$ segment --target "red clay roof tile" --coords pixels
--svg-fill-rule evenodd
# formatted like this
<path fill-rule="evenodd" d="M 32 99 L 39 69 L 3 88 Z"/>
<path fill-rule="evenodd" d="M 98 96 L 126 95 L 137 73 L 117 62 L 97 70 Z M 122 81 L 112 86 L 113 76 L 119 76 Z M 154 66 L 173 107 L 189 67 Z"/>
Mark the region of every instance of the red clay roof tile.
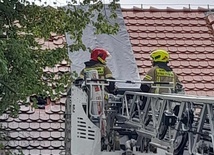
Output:
<path fill-rule="evenodd" d="M 185 44 L 183 43 L 185 42 L 179 41 L 175 42 L 180 45 L 180 47 L 177 47 L 177 49 L 180 53 L 181 52 L 179 56 L 180 58 L 184 57 L 188 58 L 186 57 L 188 56 L 184 56 L 187 55 L 182 53 L 185 53 L 187 51 L 186 47 L 182 47 L 181 45 Z M 182 57 L 180 57 L 180 56 L 181 56 Z"/>
<path fill-rule="evenodd" d="M 207 96 L 207 95 L 206 91 L 197 91 L 197 95 L 200 96 Z"/>
<path fill-rule="evenodd" d="M 60 138 L 61 137 L 61 133 L 57 132 L 51 132 L 51 137 L 54 138 Z"/>
<path fill-rule="evenodd" d="M 135 19 L 130 19 L 127 21 L 131 24 L 137 24 L 137 20 Z"/>
<path fill-rule="evenodd" d="M 188 59 L 188 55 L 185 53 L 180 53 L 178 54 L 179 58 L 184 60 Z M 179 50 L 181 52 L 186 52 L 186 48 L 183 47 L 183 48 L 180 49 L 179 47 Z M 182 50 L 181 51 L 181 49 L 182 49 Z"/>
<path fill-rule="evenodd" d="M 134 45 L 139 45 L 140 41 L 136 39 L 135 40 L 131 40 L 131 44 Z"/>
<path fill-rule="evenodd" d="M 212 67 L 214 67 L 214 61 L 209 61 L 208 64 Z"/>
<path fill-rule="evenodd" d="M 157 36 L 156 33 L 150 33 L 149 32 L 148 37 L 153 39 L 154 37 L 154 39 L 158 37 Z"/>
<path fill-rule="evenodd" d="M 141 11 L 138 8 L 138 12 L 135 17 L 139 23 L 143 23 L 140 30 L 139 28 L 137 33 L 143 33 L 144 38 L 141 39 L 140 42 L 143 46 L 141 49 L 142 52 L 146 52 L 142 55 L 143 59 L 140 59 L 140 55 L 136 55 L 137 59 L 136 60 L 142 77 L 149 68 L 148 62 L 149 58 L 149 51 L 154 50 L 159 47 L 165 47 L 170 53 L 171 60 L 170 64 L 184 82 L 188 81 L 193 83 L 191 85 L 186 85 L 188 89 L 187 90 L 195 89 L 194 91 L 189 92 L 190 94 L 201 89 L 206 89 L 205 84 L 210 80 L 209 76 L 213 75 L 212 70 L 214 64 L 212 61 L 214 58 L 213 52 L 214 50 L 213 41 L 214 37 L 212 33 L 210 33 L 209 28 L 211 24 L 207 25 L 205 15 L 206 10 L 190 11 L 178 11 L 170 9 L 164 13 L 163 9 L 160 13 L 156 8 L 154 13 L 150 9 Z M 202 82 L 206 83 L 196 87 L 194 83 L 199 83 Z M 129 26 L 128 31 L 129 33 L 133 32 Z M 132 44 L 134 48 L 135 47 L 140 45 Z M 123 13 L 126 14 L 127 10 L 123 10 Z M 207 91 L 203 91 L 199 93 L 202 94 Z M 143 60 L 143 64 L 138 62 Z M 212 17 L 209 17 L 210 21 L 212 20 Z M 141 14 L 141 18 L 137 16 Z M 134 39 L 130 38 L 131 42 Z M 138 26 L 136 25 L 130 25 L 133 26 Z M 142 14 L 144 15 L 142 18 Z M 143 25 L 145 28 L 143 29 Z M 145 25 L 149 25 L 149 27 Z"/>
<path fill-rule="evenodd" d="M 55 147 L 53 148 L 57 148 L 61 146 L 62 146 L 62 142 L 60 141 L 52 141 L 51 144 L 51 146 Z M 64 143 L 64 142 L 63 141 L 63 143 Z"/>
<path fill-rule="evenodd" d="M 189 54 L 188 47 L 186 47 L 187 51 L 186 50 L 186 55 L 189 57 L 187 59 L 191 61 L 189 62 L 191 62 L 197 59 L 197 56 L 193 53 L 194 54 Z"/>
<path fill-rule="evenodd" d="M 165 40 L 158 40 L 158 45 L 163 46 L 161 45 L 166 45 L 167 41 Z"/>
<path fill-rule="evenodd" d="M 140 52 L 143 53 L 139 55 L 142 57 L 140 57 L 142 61 L 146 60 L 150 60 L 150 58 L 148 54 L 149 53 L 144 53 Z"/>
<path fill-rule="evenodd" d="M 177 48 L 173 46 L 169 46 L 171 47 L 168 47 L 169 52 L 172 52 L 172 53 L 176 52 L 177 52 Z M 171 53 L 170 53 L 170 54 L 171 54 Z"/>
<path fill-rule="evenodd" d="M 191 60 L 190 62 L 189 60 L 190 66 L 191 66 L 195 68 L 196 67 L 199 65 L 198 61 Z"/>
<path fill-rule="evenodd" d="M 139 43 L 146 46 L 150 43 L 149 42 L 148 40 L 140 40 Z M 132 42 L 131 41 L 131 43 L 132 43 Z"/>
<path fill-rule="evenodd" d="M 170 53 L 170 59 L 177 60 L 179 57 L 179 55 L 175 53 Z M 171 51 L 170 48 L 169 51 Z"/>
<path fill-rule="evenodd" d="M 53 40 L 53 44 L 56 45 L 60 45 L 64 44 L 64 40 L 61 38 L 60 38 L 56 40 Z"/>
<path fill-rule="evenodd" d="M 174 73 L 181 74 L 183 73 L 182 70 L 183 69 L 178 68 L 174 68 L 172 69 L 176 72 Z"/>
<path fill-rule="evenodd" d="M 208 76 L 203 76 L 203 80 L 207 82 L 211 82 L 212 81 L 212 77 L 207 75 Z M 214 85 L 209 83 L 207 84 L 210 84 L 212 86 Z M 214 87 L 213 86 L 213 88 L 214 88 Z"/>
<path fill-rule="evenodd" d="M 201 91 L 202 89 L 203 91 L 204 85 L 205 84 L 198 82 L 200 83 L 195 84 L 195 87 Z M 199 78 L 198 81 L 200 81 Z M 201 79 L 201 78 L 200 77 L 200 79 Z"/>
<path fill-rule="evenodd" d="M 21 105 L 20 107 L 20 111 L 25 112 L 29 111 L 30 107 L 29 106 Z"/>
<path fill-rule="evenodd" d="M 178 68 L 181 64 L 179 63 L 181 62 L 177 60 L 174 60 L 170 62 L 171 65 L 176 68 L 177 66 Z"/>
<path fill-rule="evenodd" d="M 176 44 L 176 41 L 174 40 L 167 40 L 167 44 L 171 46 Z"/>
<path fill-rule="evenodd" d="M 40 112 L 39 118 L 43 121 L 44 119 L 44 121 L 49 120 L 50 117 L 48 115 L 47 116 L 45 112 L 41 111 Z"/>
<path fill-rule="evenodd" d="M 144 39 L 145 37 L 145 40 L 148 36 L 148 34 L 143 32 L 141 33 L 139 33 L 139 37 L 143 38 Z"/>
<path fill-rule="evenodd" d="M 23 121 L 24 119 L 24 121 L 28 119 L 29 119 L 29 115 L 27 114 L 26 114 L 22 113 L 24 114 L 19 114 L 19 118 L 17 118 Z"/>
<path fill-rule="evenodd" d="M 144 60 L 143 63 L 144 66 L 151 66 L 152 65 L 151 62 L 152 61 Z"/>
<path fill-rule="evenodd" d="M 30 124 L 26 122 L 20 122 L 19 124 L 19 128 L 22 129 L 28 129 L 30 126 Z"/>
<path fill-rule="evenodd" d="M 170 14 L 167 12 L 161 12 L 161 17 L 166 18 L 170 18 Z"/>
<path fill-rule="evenodd" d="M 204 51 L 205 53 L 205 48 L 203 47 L 196 47 L 196 51 L 199 52 L 203 53 Z"/>
<path fill-rule="evenodd" d="M 193 78 L 192 76 L 185 76 L 184 79 L 185 80 L 189 82 L 190 82 L 194 79 Z"/>
<path fill-rule="evenodd" d="M 181 65 L 184 67 L 189 67 L 190 63 L 189 65 L 189 61 L 182 61 Z"/>
<path fill-rule="evenodd" d="M 51 114 L 50 117 L 50 119 L 54 121 L 58 121 L 60 118 L 61 117 L 57 114 Z"/>
<path fill-rule="evenodd" d="M 61 109 L 61 105 L 51 105 L 50 108 L 51 106 L 51 111 L 54 112 L 59 112 Z"/>
<path fill-rule="evenodd" d="M 175 33 L 167 33 L 165 34 L 167 38 L 171 38 L 178 37 L 173 34 Z"/>
<path fill-rule="evenodd" d="M 186 45 L 187 44 L 189 46 L 193 45 L 194 44 L 193 40 L 186 40 L 184 41 Z M 186 50 L 190 50 L 194 51 L 195 49 L 190 48 Z M 189 39 L 191 39 L 190 37 Z M 187 36 L 186 35 L 186 37 L 187 37 Z"/>
<path fill-rule="evenodd" d="M 192 73 L 191 69 L 187 68 L 183 68 L 185 69 L 182 69 L 183 73 L 187 75 L 190 75 Z M 181 63 L 182 63 L 182 62 L 181 61 Z"/>
<path fill-rule="evenodd" d="M 199 61 L 199 66 L 203 67 L 207 67 L 208 66 L 208 62 L 206 61 Z"/>
<path fill-rule="evenodd" d="M 195 87 L 196 86 L 192 83 L 187 83 L 183 85 L 186 86 L 184 87 L 190 90 L 193 90 Z"/>
<path fill-rule="evenodd" d="M 149 40 L 149 44 L 155 46 L 153 45 L 158 45 L 158 41 L 156 40 Z"/>
<path fill-rule="evenodd" d="M 205 47 L 205 51 L 208 52 L 214 52 L 214 47 Z M 211 57 L 209 58 L 214 58 L 212 57 Z"/>
<path fill-rule="evenodd" d="M 150 26 L 146 27 L 147 32 L 148 31 L 153 32 L 158 29 L 155 28 L 157 27 L 153 27 Z"/>
<path fill-rule="evenodd" d="M 165 26 L 164 29 L 166 32 L 169 32 L 174 30 L 174 28 L 170 26 Z"/>

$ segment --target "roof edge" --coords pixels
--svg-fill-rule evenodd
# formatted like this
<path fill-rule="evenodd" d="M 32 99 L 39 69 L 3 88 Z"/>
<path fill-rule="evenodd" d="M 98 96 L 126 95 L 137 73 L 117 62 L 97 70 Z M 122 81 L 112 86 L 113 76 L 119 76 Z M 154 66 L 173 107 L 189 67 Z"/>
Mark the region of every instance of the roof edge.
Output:
<path fill-rule="evenodd" d="M 179 9 L 175 8 L 167 7 L 164 9 L 156 8 L 151 6 L 150 8 L 146 8 L 136 7 L 135 6 L 132 8 L 122 8 L 121 7 L 122 11 L 126 11 L 141 12 L 206 12 L 210 10 L 210 9 L 205 8 L 201 7 L 199 7 L 196 9 L 189 8 L 187 7 L 183 7 L 183 9 Z"/>

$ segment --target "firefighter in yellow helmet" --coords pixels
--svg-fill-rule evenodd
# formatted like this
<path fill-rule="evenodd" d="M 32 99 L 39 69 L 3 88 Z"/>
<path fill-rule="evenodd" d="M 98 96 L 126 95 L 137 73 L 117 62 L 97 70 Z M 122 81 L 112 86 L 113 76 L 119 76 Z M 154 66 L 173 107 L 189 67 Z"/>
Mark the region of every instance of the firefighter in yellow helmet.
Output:
<path fill-rule="evenodd" d="M 168 66 L 169 60 L 170 57 L 168 52 L 164 50 L 160 49 L 153 51 L 150 55 L 152 62 L 153 67 L 147 72 L 143 80 L 144 81 L 164 82 L 173 82 L 174 84 L 174 86 L 173 93 L 177 93 L 179 91 L 183 91 L 181 83 L 178 78 L 177 74 Z M 151 85 L 146 84 L 142 84 L 141 86 L 141 90 L 144 92 L 157 93 L 169 93 L 169 89 L 165 88 L 151 88 Z"/>

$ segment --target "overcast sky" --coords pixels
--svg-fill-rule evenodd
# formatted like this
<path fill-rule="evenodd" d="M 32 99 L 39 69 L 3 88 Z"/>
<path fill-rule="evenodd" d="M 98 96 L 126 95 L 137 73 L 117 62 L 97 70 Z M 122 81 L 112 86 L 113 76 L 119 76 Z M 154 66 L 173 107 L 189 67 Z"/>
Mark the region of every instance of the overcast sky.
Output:
<path fill-rule="evenodd" d="M 151 6 L 159 8 L 166 8 L 168 5 L 168 7 L 177 8 L 188 7 L 188 4 L 192 5 L 191 6 L 191 8 L 196 8 L 199 6 L 203 7 L 207 7 L 208 4 L 211 7 L 209 8 L 214 8 L 214 0 L 120 0 L 120 4 L 122 4 L 122 7 L 125 8 L 129 8 L 135 6 L 140 7 L 142 4 L 144 8 L 147 8 Z M 40 4 L 44 2 L 45 2 L 48 4 L 53 6 L 54 4 L 56 7 L 56 3 L 57 3 L 57 6 L 62 6 L 66 5 L 66 1 L 67 2 L 72 0 L 42 0 L 39 2 L 40 0 L 29 0 L 35 2 L 39 5 L 40 2 Z M 112 0 L 102 0 L 103 2 L 108 3 Z M 77 1 L 82 1 L 80 0 L 79 0 Z"/>

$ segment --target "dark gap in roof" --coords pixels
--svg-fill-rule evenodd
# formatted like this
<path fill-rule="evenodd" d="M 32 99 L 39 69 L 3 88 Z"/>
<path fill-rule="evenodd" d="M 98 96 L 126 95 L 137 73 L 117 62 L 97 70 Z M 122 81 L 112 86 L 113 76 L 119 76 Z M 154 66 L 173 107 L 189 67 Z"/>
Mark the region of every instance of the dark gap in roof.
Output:
<path fill-rule="evenodd" d="M 47 104 L 47 97 L 45 97 L 41 95 L 34 95 L 30 97 L 30 102 L 33 102 L 34 100 L 38 101 L 36 103 L 38 107 L 38 109 L 45 109 L 45 107 Z"/>

